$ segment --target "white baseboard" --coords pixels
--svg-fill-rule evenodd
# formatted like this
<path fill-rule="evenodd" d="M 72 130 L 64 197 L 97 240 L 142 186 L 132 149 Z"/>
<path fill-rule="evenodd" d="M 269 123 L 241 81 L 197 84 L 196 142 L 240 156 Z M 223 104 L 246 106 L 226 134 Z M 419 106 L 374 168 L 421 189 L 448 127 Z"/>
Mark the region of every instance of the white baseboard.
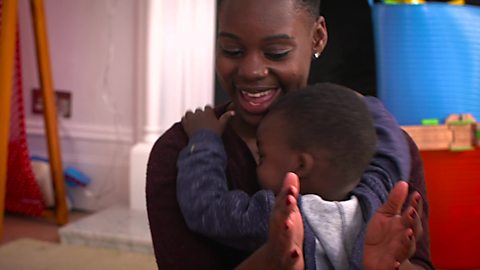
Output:
<path fill-rule="evenodd" d="M 60 138 L 79 139 L 83 140 L 106 141 L 111 141 L 127 143 L 134 143 L 134 135 L 133 128 L 118 127 L 112 126 L 105 126 L 89 125 L 67 122 L 60 122 L 58 127 Z M 26 124 L 26 128 L 27 134 L 43 136 L 46 134 L 45 127 L 43 120 L 38 119 L 27 119 Z"/>
<path fill-rule="evenodd" d="M 129 201 L 130 209 L 137 210 L 146 210 L 146 199 L 145 190 L 146 178 L 147 164 L 150 153 L 154 143 L 139 143 L 132 147 L 130 152 L 129 169 Z"/>
<path fill-rule="evenodd" d="M 84 188 L 67 189 L 70 194 L 74 208 L 93 211 L 103 209 L 117 203 L 121 203 L 127 205 L 129 200 L 129 155 L 132 144 L 128 138 L 128 133 L 124 133 L 124 139 L 117 140 L 118 135 L 106 132 L 103 136 L 98 129 L 88 129 L 83 127 L 73 129 L 75 132 L 60 132 L 61 150 L 61 156 L 63 167 L 72 166 L 91 178 L 91 184 Z M 29 130 L 27 138 L 28 142 L 30 155 L 34 155 L 48 158 L 47 144 L 45 138 L 45 133 L 43 129 Z M 38 125 L 29 125 L 34 127 L 38 128 Z"/>

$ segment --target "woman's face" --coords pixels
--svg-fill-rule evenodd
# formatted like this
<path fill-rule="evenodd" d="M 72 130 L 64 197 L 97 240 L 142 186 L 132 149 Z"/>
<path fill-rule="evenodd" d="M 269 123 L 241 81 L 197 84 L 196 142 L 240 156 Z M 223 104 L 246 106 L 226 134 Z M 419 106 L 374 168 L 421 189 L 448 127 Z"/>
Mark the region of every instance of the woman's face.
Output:
<path fill-rule="evenodd" d="M 219 12 L 216 54 L 216 72 L 222 87 L 229 94 L 236 111 L 236 115 L 249 125 L 257 127 L 270 105 L 280 96 L 288 92 L 306 86 L 312 55 L 316 52 L 322 52 L 326 42 L 326 30 L 323 18 L 316 20 L 306 10 L 297 7 L 295 0 L 223 0 Z"/>

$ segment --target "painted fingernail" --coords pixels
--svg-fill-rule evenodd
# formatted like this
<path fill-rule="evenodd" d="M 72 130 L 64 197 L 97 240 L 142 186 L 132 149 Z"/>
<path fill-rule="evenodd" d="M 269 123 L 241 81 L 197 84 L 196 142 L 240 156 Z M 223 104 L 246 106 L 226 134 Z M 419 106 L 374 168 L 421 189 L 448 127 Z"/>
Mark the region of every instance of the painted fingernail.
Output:
<path fill-rule="evenodd" d="M 299 257 L 299 255 L 297 251 L 298 250 L 293 250 L 290 255 L 292 256 L 290 257 L 294 259 L 298 257 Z"/>
<path fill-rule="evenodd" d="M 413 231 L 410 230 L 408 234 L 409 241 L 410 240 L 414 239 L 413 238 Z"/>
<path fill-rule="evenodd" d="M 416 212 L 413 208 L 410 213 L 410 217 L 413 219 L 415 219 L 417 214 L 416 213 Z"/>
<path fill-rule="evenodd" d="M 289 187 L 287 194 L 290 195 L 294 196 L 294 192 L 292 187 Z"/>
<path fill-rule="evenodd" d="M 287 196 L 286 203 L 288 205 L 290 205 L 292 203 L 288 197 Z"/>
<path fill-rule="evenodd" d="M 421 196 L 418 196 L 415 198 L 415 202 L 418 204 L 419 203 L 421 198 L 419 197 Z"/>

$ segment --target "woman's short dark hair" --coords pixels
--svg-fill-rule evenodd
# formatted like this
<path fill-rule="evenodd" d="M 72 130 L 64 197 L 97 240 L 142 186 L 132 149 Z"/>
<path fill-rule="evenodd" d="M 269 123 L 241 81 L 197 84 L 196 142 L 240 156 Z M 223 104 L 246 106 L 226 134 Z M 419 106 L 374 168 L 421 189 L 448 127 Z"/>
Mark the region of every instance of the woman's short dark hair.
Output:
<path fill-rule="evenodd" d="M 329 174 L 339 180 L 348 181 L 355 181 L 360 178 L 375 153 L 377 139 L 371 114 L 361 96 L 349 88 L 330 83 L 321 83 L 312 85 L 300 90 L 291 92 L 280 99 L 270 108 L 269 115 L 279 113 L 284 122 L 285 129 L 290 146 L 297 150 L 311 152 L 319 151 L 325 155 L 329 161 Z"/>
<path fill-rule="evenodd" d="M 298 6 L 302 8 L 303 8 L 315 18 L 317 18 L 320 14 L 320 8 L 321 0 L 293 0 L 300 5 Z M 217 0 L 217 11 L 218 9 L 225 0 Z M 237 0 L 240 1 L 242 0 Z"/>
<path fill-rule="evenodd" d="M 317 18 L 319 15 L 320 17 L 320 8 L 321 0 L 297 0 L 298 3 L 303 7 L 315 18 Z"/>

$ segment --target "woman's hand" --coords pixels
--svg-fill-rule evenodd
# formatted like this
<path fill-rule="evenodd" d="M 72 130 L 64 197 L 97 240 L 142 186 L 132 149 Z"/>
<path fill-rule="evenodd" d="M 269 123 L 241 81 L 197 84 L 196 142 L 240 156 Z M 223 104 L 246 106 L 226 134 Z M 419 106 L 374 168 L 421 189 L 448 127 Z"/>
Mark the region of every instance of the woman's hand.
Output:
<path fill-rule="evenodd" d="M 364 258 L 364 268 L 369 270 L 384 269 L 397 269 L 409 264 L 408 259 L 415 253 L 416 239 L 422 236 L 423 232 L 420 216 L 422 215 L 422 206 L 421 197 L 418 192 L 414 192 L 411 198 L 409 206 L 402 213 L 401 210 L 408 193 L 408 184 L 403 181 L 399 181 L 392 190 L 387 200 L 376 212 L 368 224 L 365 241 Z"/>
<path fill-rule="evenodd" d="M 229 119 L 234 115 L 234 111 L 226 111 L 218 120 L 211 106 L 206 106 L 203 110 L 199 108 L 194 111 L 196 112 L 189 111 L 188 110 L 181 120 L 184 130 L 190 138 L 192 134 L 201 129 L 208 129 L 221 136 L 226 125 Z"/>
<path fill-rule="evenodd" d="M 300 211 L 298 207 L 298 199 L 300 187 L 299 177 L 293 173 L 287 173 L 284 180 L 281 192 L 276 197 L 275 205 L 270 218 L 269 231 L 269 236 L 267 242 L 249 257 L 240 265 L 235 270 L 304 270 L 303 244 L 304 232 L 303 223 Z"/>
<path fill-rule="evenodd" d="M 270 252 L 270 260 L 274 269 L 304 269 L 303 246 L 304 236 L 303 223 L 300 211 L 298 207 L 298 199 L 300 187 L 299 177 L 294 173 L 288 172 L 284 179 L 282 189 L 276 197 L 275 205 L 271 215 L 268 240 L 266 245 Z"/>

